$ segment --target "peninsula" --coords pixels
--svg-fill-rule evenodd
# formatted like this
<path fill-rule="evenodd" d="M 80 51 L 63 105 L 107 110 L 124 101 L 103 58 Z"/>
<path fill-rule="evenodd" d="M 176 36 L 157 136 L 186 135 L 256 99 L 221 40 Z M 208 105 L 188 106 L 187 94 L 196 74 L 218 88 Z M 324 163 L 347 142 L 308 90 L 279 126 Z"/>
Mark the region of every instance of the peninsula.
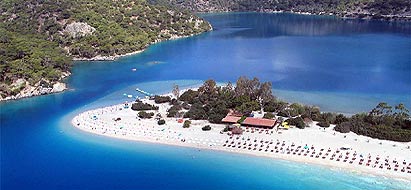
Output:
<path fill-rule="evenodd" d="M 143 99 L 88 111 L 79 114 L 72 119 L 72 125 L 77 128 L 95 134 L 124 139 L 204 149 L 208 149 L 275 158 L 322 165 L 349 170 L 355 172 L 378 175 L 400 179 L 409 180 L 411 175 L 411 133 L 409 112 L 400 104 L 390 112 L 380 111 L 391 109 L 388 105 L 382 103 L 368 113 L 363 113 L 348 117 L 338 114 L 321 112 L 318 108 L 296 104 L 291 104 L 278 100 L 272 95 L 270 83 L 261 83 L 255 78 L 251 80 L 241 76 L 236 83 L 235 88 L 230 82 L 225 86 L 217 86 L 214 80 L 208 80 L 197 89 L 188 89 L 180 91 L 176 85 L 171 93 L 161 96 L 155 95 Z M 391 119 L 391 123 L 381 119 Z"/>
<path fill-rule="evenodd" d="M 143 0 L 126 0 L 122 1 L 100 0 L 87 1 L 83 0 L 58 0 L 44 1 L 36 0 L 32 1 L 12 0 L 0 2 L 0 66 L 0 100 L 16 99 L 62 91 L 67 88 L 63 81 L 70 73 L 72 60 L 113 60 L 121 56 L 140 52 L 151 44 L 165 40 L 174 39 L 198 34 L 211 30 L 211 25 L 206 21 L 187 11 L 181 11 L 174 8 L 150 4 Z"/>

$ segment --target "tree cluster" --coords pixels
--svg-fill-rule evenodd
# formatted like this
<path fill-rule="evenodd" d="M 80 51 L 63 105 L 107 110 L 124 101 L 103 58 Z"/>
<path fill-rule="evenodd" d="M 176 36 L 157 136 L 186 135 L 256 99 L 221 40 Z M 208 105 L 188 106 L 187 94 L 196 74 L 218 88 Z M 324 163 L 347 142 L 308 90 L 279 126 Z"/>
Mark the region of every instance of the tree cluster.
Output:
<path fill-rule="evenodd" d="M 135 111 L 150 110 L 158 110 L 158 107 L 150 104 L 141 102 L 142 101 L 138 101 L 134 103 L 133 103 L 131 107 L 131 109 Z"/>
<path fill-rule="evenodd" d="M 169 1 L 159 0 L 150 0 L 151 3 L 177 7 L 197 12 L 225 12 L 229 11 L 236 12 L 258 12 L 281 11 L 308 12 L 314 14 L 327 14 L 331 13 L 335 15 L 344 16 L 357 16 L 350 13 L 358 13 L 357 17 L 362 17 L 362 14 L 368 13 L 366 15 L 376 19 L 380 19 L 382 15 L 398 15 L 396 16 L 407 15 L 411 10 L 411 1 L 407 0 L 360 0 L 362 1 L 354 0 L 278 0 L 274 1 L 270 0 L 210 0 L 206 1 L 188 0 L 173 0 Z"/>
<path fill-rule="evenodd" d="M 227 115 L 229 109 L 237 110 L 247 115 L 254 111 L 261 110 L 261 104 L 276 98 L 272 97 L 271 84 L 267 82 L 261 83 L 257 78 L 249 79 L 246 77 L 240 77 L 237 81 L 235 87 L 230 83 L 225 86 L 217 86 L 215 80 L 207 80 L 197 91 L 193 90 L 188 90 L 179 96 L 179 100 L 187 104 L 190 104 L 189 109 L 184 115 L 184 117 L 197 120 L 202 119 L 207 120 L 213 123 L 220 123 L 223 118 Z"/>
<path fill-rule="evenodd" d="M 155 95 L 154 98 L 155 103 L 159 104 L 164 103 L 171 102 L 171 98 L 168 96 L 161 96 Z"/>
<path fill-rule="evenodd" d="M 141 111 L 138 113 L 138 117 L 144 119 L 151 119 L 154 115 L 154 113 L 153 112 L 149 112 Z"/>
<path fill-rule="evenodd" d="M 411 142 L 411 121 L 409 113 L 409 109 L 408 111 L 402 103 L 394 107 L 394 109 L 386 103 L 380 103 L 368 113 L 360 113 L 353 116 L 344 121 L 339 124 L 334 128 L 335 130 L 343 133 L 347 133 L 351 131 L 357 134 L 362 135 L 368 136 L 374 138 L 397 141 L 404 142 Z"/>

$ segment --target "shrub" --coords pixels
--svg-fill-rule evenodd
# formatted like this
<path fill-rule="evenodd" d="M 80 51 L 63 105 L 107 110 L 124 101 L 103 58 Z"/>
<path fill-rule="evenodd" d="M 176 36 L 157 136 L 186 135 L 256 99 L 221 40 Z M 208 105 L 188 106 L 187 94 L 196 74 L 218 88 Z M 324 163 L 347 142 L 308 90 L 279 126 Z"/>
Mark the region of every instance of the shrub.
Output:
<path fill-rule="evenodd" d="M 210 131 L 211 129 L 210 125 L 207 125 L 201 128 L 203 129 L 201 130 L 206 131 Z"/>
<path fill-rule="evenodd" d="M 175 117 L 180 110 L 181 110 L 181 106 L 179 105 L 175 105 L 171 107 L 168 111 L 167 117 Z"/>
<path fill-rule="evenodd" d="M 140 101 L 137 102 L 132 104 L 131 109 L 135 111 L 151 110 L 158 110 L 158 107 L 150 104 L 144 103 Z"/>
<path fill-rule="evenodd" d="M 296 112 L 298 114 L 303 114 L 305 111 L 304 106 L 301 106 L 303 105 L 296 103 L 294 103 L 290 105 L 290 108 L 294 110 L 293 112 Z"/>
<path fill-rule="evenodd" d="M 141 111 L 138 113 L 138 117 L 145 119 L 147 118 L 148 119 L 152 118 L 154 115 L 154 113 L 150 112 Z"/>
<path fill-rule="evenodd" d="M 333 124 L 340 124 L 344 122 L 347 122 L 348 120 L 349 119 L 342 114 L 338 114 L 337 116 L 336 114 L 335 123 Z"/>
<path fill-rule="evenodd" d="M 325 113 L 321 113 L 322 121 L 325 121 L 329 123 L 333 123 L 333 125 L 336 121 L 336 114 L 334 113 L 327 112 Z"/>
<path fill-rule="evenodd" d="M 293 125 L 300 129 L 304 129 L 306 126 L 303 119 L 301 117 L 297 117 L 295 118 L 291 118 L 286 120 L 286 122 L 287 122 L 291 125 Z"/>
<path fill-rule="evenodd" d="M 225 102 L 221 101 L 217 101 L 217 102 L 210 104 L 209 104 L 211 108 L 209 110 L 207 114 L 208 114 L 208 121 L 212 123 L 221 123 L 221 120 L 227 115 L 228 111 L 227 106 L 226 108 Z"/>
<path fill-rule="evenodd" d="M 184 117 L 196 120 L 200 120 L 207 119 L 207 115 L 205 110 L 204 109 L 201 104 L 197 104 L 197 103 L 193 105 L 192 105 L 189 111 L 184 114 Z"/>
<path fill-rule="evenodd" d="M 189 128 L 191 124 L 191 121 L 190 120 L 186 120 L 185 122 L 184 120 L 183 128 Z"/>
<path fill-rule="evenodd" d="M 269 112 L 278 112 L 282 110 L 286 107 L 288 103 L 282 101 L 278 101 L 274 99 L 271 100 L 266 102 L 265 102 L 263 106 L 264 110 L 264 111 Z"/>
<path fill-rule="evenodd" d="M 350 126 L 351 126 L 350 122 L 343 122 L 339 124 L 337 124 L 337 126 L 333 129 L 336 131 L 343 133 L 349 133 L 350 131 Z"/>
<path fill-rule="evenodd" d="M 171 98 L 168 96 L 160 96 L 156 95 L 154 98 L 155 103 L 159 104 L 164 103 L 171 102 Z"/>
<path fill-rule="evenodd" d="M 210 115 L 209 113 L 208 120 L 209 122 L 214 123 L 221 123 L 221 120 L 227 115 L 225 114 L 215 113 L 211 113 Z"/>
<path fill-rule="evenodd" d="M 256 101 L 250 101 L 248 102 L 242 103 L 241 106 L 237 106 L 236 109 L 237 110 L 244 114 L 249 114 L 253 111 L 256 111 L 261 109 L 260 104 Z"/>
<path fill-rule="evenodd" d="M 160 119 L 158 122 L 158 125 L 164 125 L 166 123 L 164 119 Z"/>
<path fill-rule="evenodd" d="M 280 113 L 279 111 L 277 115 L 279 116 L 286 117 L 294 117 L 298 115 L 298 112 L 296 110 L 292 109 L 284 109 L 286 110 L 281 110 Z"/>
<path fill-rule="evenodd" d="M 179 100 L 187 102 L 191 104 L 194 103 L 194 99 L 198 96 L 199 93 L 196 91 L 190 89 L 186 91 L 181 95 L 180 94 Z"/>
<path fill-rule="evenodd" d="M 170 100 L 172 101 L 169 102 L 170 105 L 178 105 L 179 103 L 177 99 L 174 98 Z"/>
<path fill-rule="evenodd" d="M 269 112 L 268 112 L 264 114 L 263 118 L 269 119 L 273 119 L 275 116 L 273 113 Z"/>
<path fill-rule="evenodd" d="M 187 103 L 185 101 L 182 105 L 182 108 L 188 110 L 192 107 Z"/>
<path fill-rule="evenodd" d="M 323 127 L 326 128 L 324 127 L 329 127 L 330 125 L 331 124 L 327 121 L 322 121 L 316 124 L 319 125 L 317 126 Z"/>

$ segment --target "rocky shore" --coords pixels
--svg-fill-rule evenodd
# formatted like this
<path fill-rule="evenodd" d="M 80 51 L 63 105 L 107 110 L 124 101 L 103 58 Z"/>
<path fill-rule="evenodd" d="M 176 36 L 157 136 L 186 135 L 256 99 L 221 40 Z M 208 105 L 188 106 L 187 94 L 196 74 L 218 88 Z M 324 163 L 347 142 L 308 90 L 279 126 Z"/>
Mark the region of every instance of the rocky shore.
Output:
<path fill-rule="evenodd" d="M 21 89 L 18 93 L 13 95 L 7 96 L 0 94 L 0 101 L 15 100 L 23 98 L 26 98 L 34 96 L 44 95 L 48 94 L 61 92 L 67 89 L 67 85 L 65 83 L 61 82 L 60 81 L 69 76 L 72 73 L 66 72 L 64 73 L 63 73 L 59 81 L 55 82 L 47 81 L 49 80 L 42 79 L 38 82 L 34 84 L 30 84 L 27 80 L 23 79 L 19 79 L 14 82 L 10 85 L 8 86 L 13 90 L 17 90 Z"/>

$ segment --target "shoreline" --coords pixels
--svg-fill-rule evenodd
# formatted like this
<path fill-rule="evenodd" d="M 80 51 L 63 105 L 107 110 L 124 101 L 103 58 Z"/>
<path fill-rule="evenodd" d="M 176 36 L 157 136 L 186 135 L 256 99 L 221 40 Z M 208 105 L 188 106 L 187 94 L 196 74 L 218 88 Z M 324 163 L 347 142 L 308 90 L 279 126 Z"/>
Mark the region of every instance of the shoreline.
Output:
<path fill-rule="evenodd" d="M 63 80 L 70 76 L 72 72 L 63 72 L 59 80 L 59 81 L 52 82 L 48 81 L 40 81 L 33 85 L 29 84 L 26 80 L 22 79 L 17 80 L 16 82 L 20 80 L 22 81 L 20 85 L 24 83 L 25 85 L 24 89 L 21 90 L 18 94 L 10 96 L 2 97 L 0 97 L 0 102 L 4 102 L 18 100 L 31 97 L 40 96 L 59 93 L 63 92 L 68 89 L 67 85 Z M 43 86 L 39 84 L 42 82 L 46 82 L 50 85 L 47 87 L 43 87 Z"/>
<path fill-rule="evenodd" d="M 272 159 L 277 159 L 307 164 L 324 166 L 330 168 L 363 175 L 383 176 L 389 178 L 410 182 L 410 173 L 395 172 L 392 170 L 381 169 L 370 167 L 362 166 L 334 161 L 334 160 L 304 157 L 290 154 L 254 151 L 250 150 L 224 147 L 222 142 L 229 136 L 225 135 L 219 135 L 215 130 L 213 136 L 208 136 L 208 138 L 216 137 L 210 141 L 206 140 L 201 143 L 201 139 L 206 132 L 197 127 L 210 123 L 200 120 L 192 120 L 194 126 L 187 129 L 183 129 L 174 118 L 165 118 L 167 124 L 164 126 L 157 125 L 156 120 L 152 119 L 142 119 L 137 121 L 131 117 L 124 119 L 123 116 L 131 114 L 136 114 L 137 112 L 130 109 L 122 109 L 122 104 L 112 106 L 86 111 L 78 114 L 72 118 L 70 123 L 76 128 L 86 132 L 111 138 L 150 143 L 160 144 L 172 146 L 185 147 L 196 149 L 204 149 L 253 156 L 264 157 Z M 104 125 L 109 125 L 110 121 L 102 117 L 106 114 L 111 116 L 110 110 L 116 109 L 112 114 L 123 113 L 115 116 L 123 118 L 119 123 L 115 122 L 114 126 L 123 122 L 125 130 L 116 128 L 104 127 L 98 125 L 100 118 L 99 112 L 101 111 L 101 119 Z M 384 141 L 376 139 L 371 139 L 374 141 L 388 143 L 394 143 L 396 147 L 408 145 L 403 143 L 388 141 Z M 94 121 L 87 121 L 86 115 L 91 113 L 97 114 L 98 119 Z M 275 134 L 273 136 L 279 139 L 287 133 L 295 133 L 290 130 L 281 135 Z M 214 128 L 222 129 L 223 125 L 219 124 L 210 124 Z M 159 104 L 160 108 L 159 113 L 167 109 L 165 105 Z M 333 144 L 342 144 L 338 142 L 322 142 L 330 146 Z M 157 129 L 164 128 L 163 131 L 168 131 L 163 135 Z M 363 138 L 365 137 L 352 134 L 348 134 L 357 138 Z M 411 150 L 404 153 L 405 158 L 409 158 L 406 154 L 411 154 Z M 183 134 L 181 137 L 171 136 L 178 133 Z M 297 133 L 308 129 L 307 128 L 302 130 L 296 129 Z M 252 134 L 242 135 L 243 138 L 248 135 L 254 136 Z M 182 140 L 185 133 L 188 137 L 184 137 L 184 143 Z M 316 133 L 325 134 L 320 131 L 315 131 Z M 200 142 L 196 142 L 197 137 L 200 138 Z M 295 135 L 297 139 L 300 134 L 292 134 Z M 133 127 L 127 126 L 127 124 L 134 125 Z M 402 155 L 398 152 L 393 155 Z M 255 139 L 260 137 L 256 134 Z M 392 158 L 392 154 L 388 153 L 390 157 Z M 102 127 L 100 131 L 97 127 Z M 143 132 L 139 133 L 140 128 Z M 144 98 L 143 101 L 149 101 Z M 316 142 L 307 142 L 310 144 Z M 167 134 L 167 138 L 163 136 Z M 227 141 L 231 141 L 229 138 Z M 337 135 L 342 136 L 342 134 Z"/>
<path fill-rule="evenodd" d="M 171 36 L 170 38 L 164 39 L 157 39 L 157 40 L 150 43 L 145 47 L 143 49 L 123 54 L 118 55 L 104 56 L 98 55 L 94 57 L 90 58 L 78 57 L 73 57 L 72 61 L 114 61 L 120 58 L 124 57 L 138 54 L 142 53 L 149 48 L 149 46 L 159 43 L 169 41 L 181 39 L 191 37 L 205 33 L 213 30 L 213 27 L 209 23 L 210 29 L 211 30 L 207 31 L 183 36 Z"/>
<path fill-rule="evenodd" d="M 405 182 L 411 182 L 411 180 L 407 177 L 398 176 L 381 173 L 377 173 L 371 172 L 364 170 L 357 170 L 352 168 L 346 167 L 341 167 L 326 163 L 321 163 L 314 161 L 310 160 L 310 161 L 298 159 L 291 157 L 272 156 L 260 154 L 254 154 L 250 152 L 232 151 L 228 150 L 209 147 L 205 146 L 201 147 L 192 146 L 187 144 L 183 144 L 167 142 L 158 140 L 142 139 L 137 139 L 118 136 L 107 135 L 93 132 L 89 130 L 85 130 L 84 128 L 76 127 L 74 123 L 71 123 L 72 126 L 84 132 L 91 133 L 99 136 L 124 140 L 135 142 L 155 144 L 177 147 L 189 148 L 192 149 L 205 150 L 235 154 L 244 155 L 255 157 L 270 158 L 268 159 L 287 161 L 303 164 L 318 166 L 326 167 L 328 169 L 332 170 L 336 170 L 349 173 L 353 173 L 358 175 L 362 175 L 381 176 L 386 178 L 393 179 Z"/>
<path fill-rule="evenodd" d="M 295 11 L 292 10 L 288 11 L 282 10 L 262 9 L 264 10 L 250 11 L 246 11 L 243 13 L 265 13 L 272 14 L 287 13 L 301 15 L 305 15 L 326 16 L 333 16 L 339 19 L 348 20 L 366 20 L 364 21 L 371 20 L 381 21 L 394 22 L 411 22 L 411 15 L 407 15 L 403 16 L 399 15 L 380 15 L 377 18 L 375 14 L 367 13 L 360 13 L 350 12 L 338 14 L 330 12 L 321 12 L 317 13 L 313 12 Z M 223 14 L 238 13 L 242 13 L 242 10 L 241 12 L 233 11 L 209 11 L 204 12 L 200 11 L 195 13 L 201 14 L 205 14 L 209 13 L 214 14 L 222 13 Z"/>
<path fill-rule="evenodd" d="M 176 40 L 190 37 L 202 34 L 213 30 L 213 29 L 210 23 L 210 30 L 208 31 L 203 32 L 184 36 L 173 36 L 167 39 L 159 40 L 157 40 L 147 45 L 144 49 L 131 52 L 125 54 L 109 56 L 101 56 L 99 55 L 92 58 L 77 58 L 73 57 L 72 61 L 114 61 L 118 59 L 123 57 L 130 56 L 142 53 L 143 52 L 150 46 L 159 43 L 167 41 Z M 65 91 L 68 89 L 66 83 L 61 81 L 56 81 L 53 85 L 57 84 L 60 86 L 64 86 L 64 88 L 58 88 L 58 90 L 45 91 L 41 93 L 33 93 L 25 94 L 18 96 L 9 96 L 2 98 L 1 96 L 0 101 L 0 102 L 4 102 L 23 99 L 24 98 L 28 98 L 38 96 L 53 94 L 60 93 Z M 67 75 L 65 72 L 61 79 L 64 79 L 70 76 L 72 72 L 67 72 Z"/>

